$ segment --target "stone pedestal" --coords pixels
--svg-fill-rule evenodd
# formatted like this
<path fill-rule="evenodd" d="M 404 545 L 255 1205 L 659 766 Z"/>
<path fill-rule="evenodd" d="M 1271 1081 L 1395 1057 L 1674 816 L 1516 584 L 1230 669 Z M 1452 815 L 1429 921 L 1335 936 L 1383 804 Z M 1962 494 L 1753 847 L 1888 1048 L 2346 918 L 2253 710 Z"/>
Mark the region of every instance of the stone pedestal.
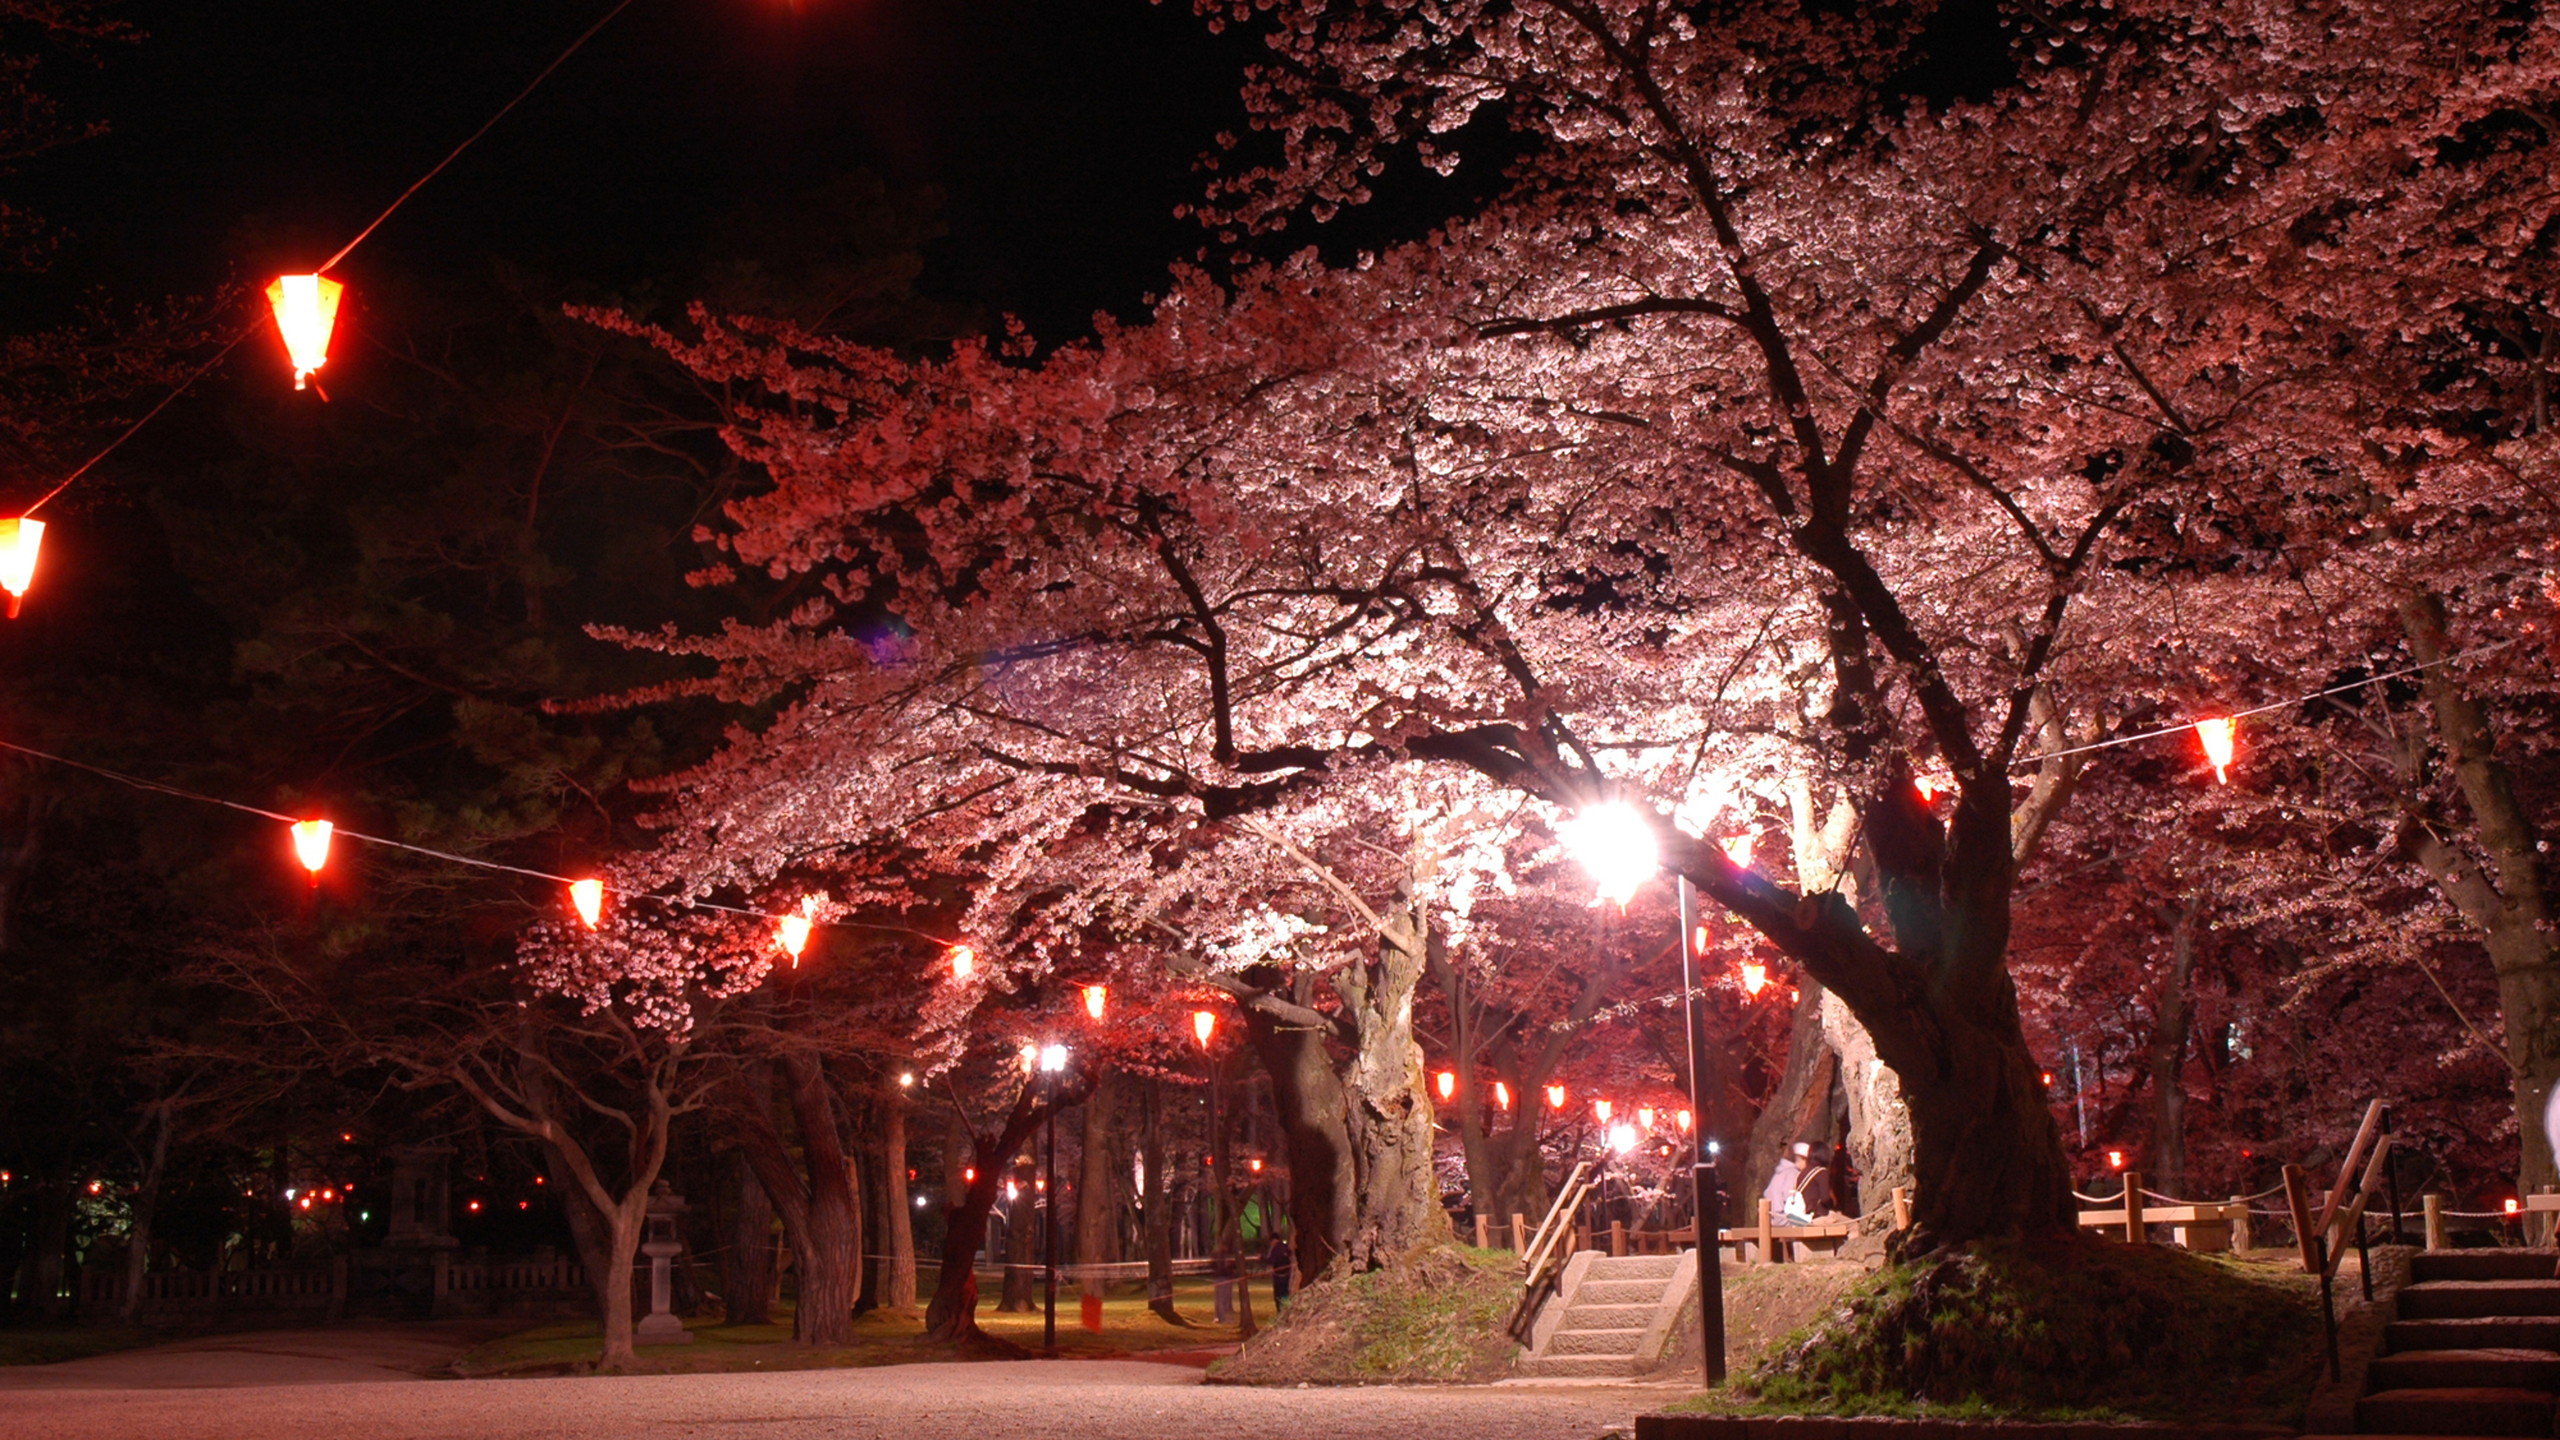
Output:
<path fill-rule="evenodd" d="M 692 1337 L 672 1310 L 672 1258 L 683 1250 L 676 1229 L 677 1218 L 688 1206 L 663 1180 L 658 1183 L 650 1201 L 641 1253 L 649 1259 L 651 1278 L 651 1309 L 635 1328 L 635 1345 L 679 1345 L 691 1343 Z"/>
<path fill-rule="evenodd" d="M 455 1149 L 441 1145 L 406 1146 L 393 1152 L 393 1173 L 388 1197 L 389 1227 L 386 1244 L 394 1248 L 452 1249 L 460 1242 L 449 1232 L 450 1204 L 449 1165 Z"/>

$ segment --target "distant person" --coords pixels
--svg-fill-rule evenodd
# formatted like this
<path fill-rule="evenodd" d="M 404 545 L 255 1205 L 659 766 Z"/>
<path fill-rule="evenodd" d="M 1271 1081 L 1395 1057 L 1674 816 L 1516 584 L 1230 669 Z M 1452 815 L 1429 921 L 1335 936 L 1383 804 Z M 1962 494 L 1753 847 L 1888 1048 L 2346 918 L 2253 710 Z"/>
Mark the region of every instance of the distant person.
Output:
<path fill-rule="evenodd" d="M 1790 1218 L 1807 1221 L 1836 1209 L 1833 1172 L 1829 1164 L 1830 1154 L 1828 1144 L 1816 1144 L 1810 1148 L 1797 1177 L 1788 1210 Z"/>
<path fill-rule="evenodd" d="M 1763 1198 L 1769 1202 L 1773 1211 L 1784 1212 L 1795 1193 L 1797 1183 L 1810 1152 L 1810 1145 L 1804 1142 L 1797 1142 L 1780 1161 L 1763 1190 Z"/>
<path fill-rule="evenodd" d="M 1271 1279 L 1275 1311 L 1289 1301 L 1293 1287 L 1294 1271 L 1294 1255 L 1286 1236 L 1275 1236 L 1264 1257 L 1271 1268 Z"/>

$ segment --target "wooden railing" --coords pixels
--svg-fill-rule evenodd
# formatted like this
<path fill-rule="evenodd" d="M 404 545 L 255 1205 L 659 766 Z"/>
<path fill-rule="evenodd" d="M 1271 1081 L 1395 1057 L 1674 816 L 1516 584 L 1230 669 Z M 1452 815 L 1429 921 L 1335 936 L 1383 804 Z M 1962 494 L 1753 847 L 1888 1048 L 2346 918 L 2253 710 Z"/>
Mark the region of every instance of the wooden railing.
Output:
<path fill-rule="evenodd" d="M 327 1267 L 207 1271 L 166 1269 L 143 1276 L 143 1304 L 175 1304 L 269 1306 L 295 1308 L 328 1306 L 342 1299 L 345 1289 L 345 1265 L 341 1262 Z M 121 1303 L 125 1287 L 121 1269 L 83 1272 L 82 1295 L 84 1306 L 112 1306 Z"/>
<path fill-rule="evenodd" d="M 2314 1217 L 2311 1186 L 2306 1170 L 2288 1163 L 2282 1170 L 2287 1200 L 2306 1271 L 2319 1277 L 2330 1378 L 2338 1375 L 2338 1352 L 2332 1284 L 2345 1249 L 2344 1238 L 2351 1234 L 2360 1253 L 2365 1252 L 2364 1217 L 2386 1180 L 2392 1147 L 2384 1101 L 2371 1101 L 2341 1166 L 2338 1180 Z M 2360 1279 L 2366 1301 L 2372 1300 L 2370 1255 L 2360 1262 Z"/>
<path fill-rule="evenodd" d="M 1589 1160 L 1576 1165 L 1523 1253 L 1520 1263 L 1524 1291 L 1507 1328 L 1516 1338 L 1523 1336 L 1560 1276 L 1575 1230 L 1573 1219 L 1597 1185 L 1597 1177 Z"/>

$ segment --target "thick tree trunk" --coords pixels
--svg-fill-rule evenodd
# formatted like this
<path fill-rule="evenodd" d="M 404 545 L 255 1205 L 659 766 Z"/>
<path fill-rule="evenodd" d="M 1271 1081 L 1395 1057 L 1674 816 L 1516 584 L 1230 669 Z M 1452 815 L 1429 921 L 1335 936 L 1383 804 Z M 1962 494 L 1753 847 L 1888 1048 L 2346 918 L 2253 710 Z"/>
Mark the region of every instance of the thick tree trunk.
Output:
<path fill-rule="evenodd" d="M 1288 1198 L 1294 1262 L 1299 1277 L 1309 1282 L 1324 1274 L 1341 1252 L 1356 1223 L 1357 1169 L 1353 1159 L 1344 1086 L 1321 1033 L 1312 1026 L 1292 1025 L 1250 1007 L 1245 1012 L 1250 1039 L 1271 1082 L 1273 1101 L 1288 1158 Z M 1300 977 L 1300 1003 L 1308 997 L 1309 977 Z"/>
<path fill-rule="evenodd" d="M 2191 896 L 2175 907 L 2162 907 L 2161 917 L 2171 928 L 2171 963 L 2159 986 L 2154 1005 L 2154 1025 L 2149 1060 L 2153 1115 L 2151 1144 L 2145 1158 L 2144 1174 L 2155 1190 L 2173 1197 L 2184 1195 L 2186 1158 L 2184 1070 L 2189 1037 L 2189 991 L 2196 953 L 2196 929 L 2201 903 Z"/>
<path fill-rule="evenodd" d="M 2482 939 L 2496 976 L 2520 1133 L 2519 1193 L 2528 1194 L 2560 1182 L 2543 1119 L 2555 1083 L 2560 1081 L 2560 937 L 2553 935 L 2554 909 L 2544 876 L 2536 829 L 2517 800 L 2510 770 L 2499 758 L 2486 711 L 2442 662 L 2452 651 L 2443 604 L 2436 595 L 2421 592 L 2402 604 L 2401 620 L 2414 657 L 2429 668 L 2423 682 L 2435 730 L 2472 818 L 2470 837 L 2490 864 L 2487 873 L 2463 852 L 2437 838 L 2414 815 L 2402 842 Z M 2415 800 L 2418 766 L 2403 777 Z"/>
<path fill-rule="evenodd" d="M 1162 1082 L 1150 1076 L 1144 1093 L 1142 1148 L 1143 1167 L 1143 1234 L 1147 1268 L 1148 1307 L 1159 1317 L 1176 1324 L 1188 1324 L 1173 1307 L 1172 1242 L 1173 1203 L 1170 1194 L 1170 1168 L 1166 1162 L 1161 1110 Z"/>
<path fill-rule="evenodd" d="M 1336 975 L 1336 986 L 1356 1020 L 1359 1042 L 1344 1083 L 1356 1181 L 1354 1222 L 1341 1256 L 1354 1272 L 1383 1268 L 1424 1246 L 1452 1239 L 1448 1217 L 1440 1202 L 1433 1160 L 1433 1108 L 1426 1090 L 1423 1053 L 1413 1034 L 1414 997 L 1427 964 L 1428 931 L 1421 906 L 1410 905 L 1382 931 L 1377 962 L 1350 965 Z"/>
<path fill-rule="evenodd" d="M 1839 1065 L 1822 1032 L 1824 991 L 1809 979 L 1799 987 L 1784 1070 L 1753 1126 L 1734 1196 L 1745 1220 L 1754 1213 L 1752 1208 L 1788 1147 L 1795 1142 L 1823 1139 L 1830 1088 Z"/>
<path fill-rule="evenodd" d="M 744 1077 L 730 1091 L 740 1147 L 783 1222 L 798 1281 L 793 1343 L 804 1346 L 842 1346 L 852 1342 L 852 1308 L 860 1293 L 860 1203 L 854 1161 L 844 1145 L 834 1095 L 821 1062 L 812 1056 L 792 1055 L 776 1061 L 799 1140 L 798 1164 L 776 1123 L 773 1103 L 764 1086 Z"/>
<path fill-rule="evenodd" d="M 883 1168 L 884 1188 L 883 1223 L 886 1231 L 888 1260 L 883 1275 L 880 1300 L 883 1307 L 898 1312 L 912 1311 L 917 1303 L 918 1284 L 912 1220 L 907 1131 L 907 1106 L 903 1095 L 891 1095 L 883 1115 Z"/>
<path fill-rule="evenodd" d="M 71 1300 L 65 1285 L 73 1204 L 69 1179 L 57 1179 L 39 1186 L 36 1195 L 33 1250 L 29 1262 L 31 1304 L 36 1315 L 49 1321 L 68 1317 Z"/>
<path fill-rule="evenodd" d="M 1018 1158 L 1009 1170 L 1015 1189 L 1004 1207 L 1004 1267 L 1000 1288 L 1000 1313 L 1025 1313 L 1036 1308 L 1038 1246 L 1041 1198 L 1036 1189 L 1037 1167 L 1028 1156 Z"/>
<path fill-rule="evenodd" d="M 726 1324 L 733 1326 L 770 1324 L 778 1274 L 778 1252 L 773 1231 L 774 1213 L 772 1203 L 743 1155 L 732 1150 L 727 1168 L 732 1172 L 731 1194 L 735 1199 L 728 1216 L 727 1233 L 720 1266 Z"/>
<path fill-rule="evenodd" d="M 1892 1224 L 1891 1193 L 1895 1188 L 1911 1185 L 1914 1171 L 1914 1140 L 1909 1110 L 1903 1098 L 1900 1078 L 1877 1055 L 1874 1039 L 1845 1004 L 1826 992 L 1822 1002 L 1822 1032 L 1825 1044 L 1837 1060 L 1838 1080 L 1848 1104 L 1848 1160 L 1857 1173 L 1864 1230 L 1871 1234 Z"/>
<path fill-rule="evenodd" d="M 128 1324 L 136 1322 L 141 1314 L 155 1215 L 160 1196 L 173 1125 L 173 1105 L 165 1099 L 150 1106 L 151 1139 L 146 1149 L 140 1182 L 133 1203 L 133 1217 L 128 1238 L 118 1318 Z"/>
<path fill-rule="evenodd" d="M 1004 1183 L 1005 1161 L 1019 1152 L 1048 1111 L 1034 1087 L 1026 1086 L 1007 1118 L 1004 1129 L 996 1136 L 968 1136 L 976 1178 L 962 1190 L 950 1216 L 943 1247 L 940 1279 L 926 1315 L 925 1341 L 950 1343 L 989 1343 L 974 1321 L 978 1293 L 973 1263 L 986 1240 L 988 1219 Z M 1049 1103 L 1073 1103 L 1078 1096 L 1072 1093 L 1051 1098 Z M 966 1132 L 954 1126 L 955 1142 Z"/>
<path fill-rule="evenodd" d="M 1108 1272 L 1101 1268 L 1117 1260 L 1117 1197 L 1122 1157 L 1117 1143 L 1116 1104 L 1121 1086 L 1117 1074 L 1104 1073 L 1084 1108 L 1079 1182 L 1075 1197 L 1075 1260 L 1082 1274 L 1081 1295 L 1098 1301 L 1108 1296 Z"/>

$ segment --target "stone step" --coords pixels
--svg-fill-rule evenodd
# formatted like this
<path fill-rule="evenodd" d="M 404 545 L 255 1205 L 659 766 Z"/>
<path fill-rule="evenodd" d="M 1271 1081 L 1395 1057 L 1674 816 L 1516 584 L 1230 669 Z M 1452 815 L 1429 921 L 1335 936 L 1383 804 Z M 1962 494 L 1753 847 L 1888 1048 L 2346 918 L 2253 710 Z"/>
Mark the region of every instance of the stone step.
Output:
<path fill-rule="evenodd" d="M 1632 1358 L 1637 1352 L 1646 1331 L 1639 1329 L 1612 1330 L 1560 1330 L 1553 1335 L 1541 1358 L 1568 1356 L 1615 1356 Z"/>
<path fill-rule="evenodd" d="M 2485 1249 L 2422 1251 L 2412 1258 L 2412 1281 L 2417 1282 L 2460 1280 L 2518 1280 L 2551 1279 L 2560 1274 L 2560 1251 L 2541 1249 Z"/>
<path fill-rule="evenodd" d="M 2560 1352 L 2560 1317 L 2543 1318 L 2490 1316 L 2462 1318 L 2404 1319 L 2391 1322 L 2386 1331 L 2387 1349 L 2394 1354 L 2411 1351 L 2516 1348 Z"/>
<path fill-rule="evenodd" d="M 2530 1348 L 2485 1347 L 2396 1352 L 2376 1359 L 2371 1365 L 2369 1387 L 2375 1390 L 2482 1387 L 2523 1389 L 2550 1392 L 2560 1391 L 2560 1353 Z"/>
<path fill-rule="evenodd" d="M 1659 1279 L 1601 1279 L 1587 1276 L 1569 1297 L 1571 1304 L 1622 1305 L 1642 1304 L 1651 1305 L 1659 1303 L 1666 1288 L 1666 1281 Z"/>
<path fill-rule="evenodd" d="M 2503 1316 L 2528 1317 L 2560 1317 L 2560 1278 L 2535 1280 L 2435 1281 L 2414 1284 L 2402 1289 L 2398 1298 L 2400 1316 L 2413 1319 L 2428 1319 Z"/>
<path fill-rule="evenodd" d="M 1516 1372 L 1522 1376 L 1545 1378 L 1590 1378 L 1625 1377 L 1634 1374 L 1633 1362 L 1629 1357 L 1576 1355 L 1572 1356 L 1549 1356 L 1525 1359 L 1519 1362 Z"/>
<path fill-rule="evenodd" d="M 2360 1433 L 2447 1436 L 2552 1436 L 2556 1401 L 2550 1392 L 2499 1387 L 2466 1387 L 2386 1390 L 2364 1396 L 2356 1402 L 2357 1429 Z"/>
<path fill-rule="evenodd" d="M 1588 1330 L 1645 1329 L 1650 1325 L 1658 1307 L 1654 1304 L 1628 1305 L 1583 1304 L 1578 1301 L 1560 1315 L 1559 1330 Z"/>
<path fill-rule="evenodd" d="M 1646 1279 L 1665 1282 L 1673 1275 L 1680 1257 L 1676 1255 L 1634 1256 L 1614 1257 L 1598 1254 L 1587 1272 L 1587 1278 L 1598 1280 L 1631 1280 Z"/>

